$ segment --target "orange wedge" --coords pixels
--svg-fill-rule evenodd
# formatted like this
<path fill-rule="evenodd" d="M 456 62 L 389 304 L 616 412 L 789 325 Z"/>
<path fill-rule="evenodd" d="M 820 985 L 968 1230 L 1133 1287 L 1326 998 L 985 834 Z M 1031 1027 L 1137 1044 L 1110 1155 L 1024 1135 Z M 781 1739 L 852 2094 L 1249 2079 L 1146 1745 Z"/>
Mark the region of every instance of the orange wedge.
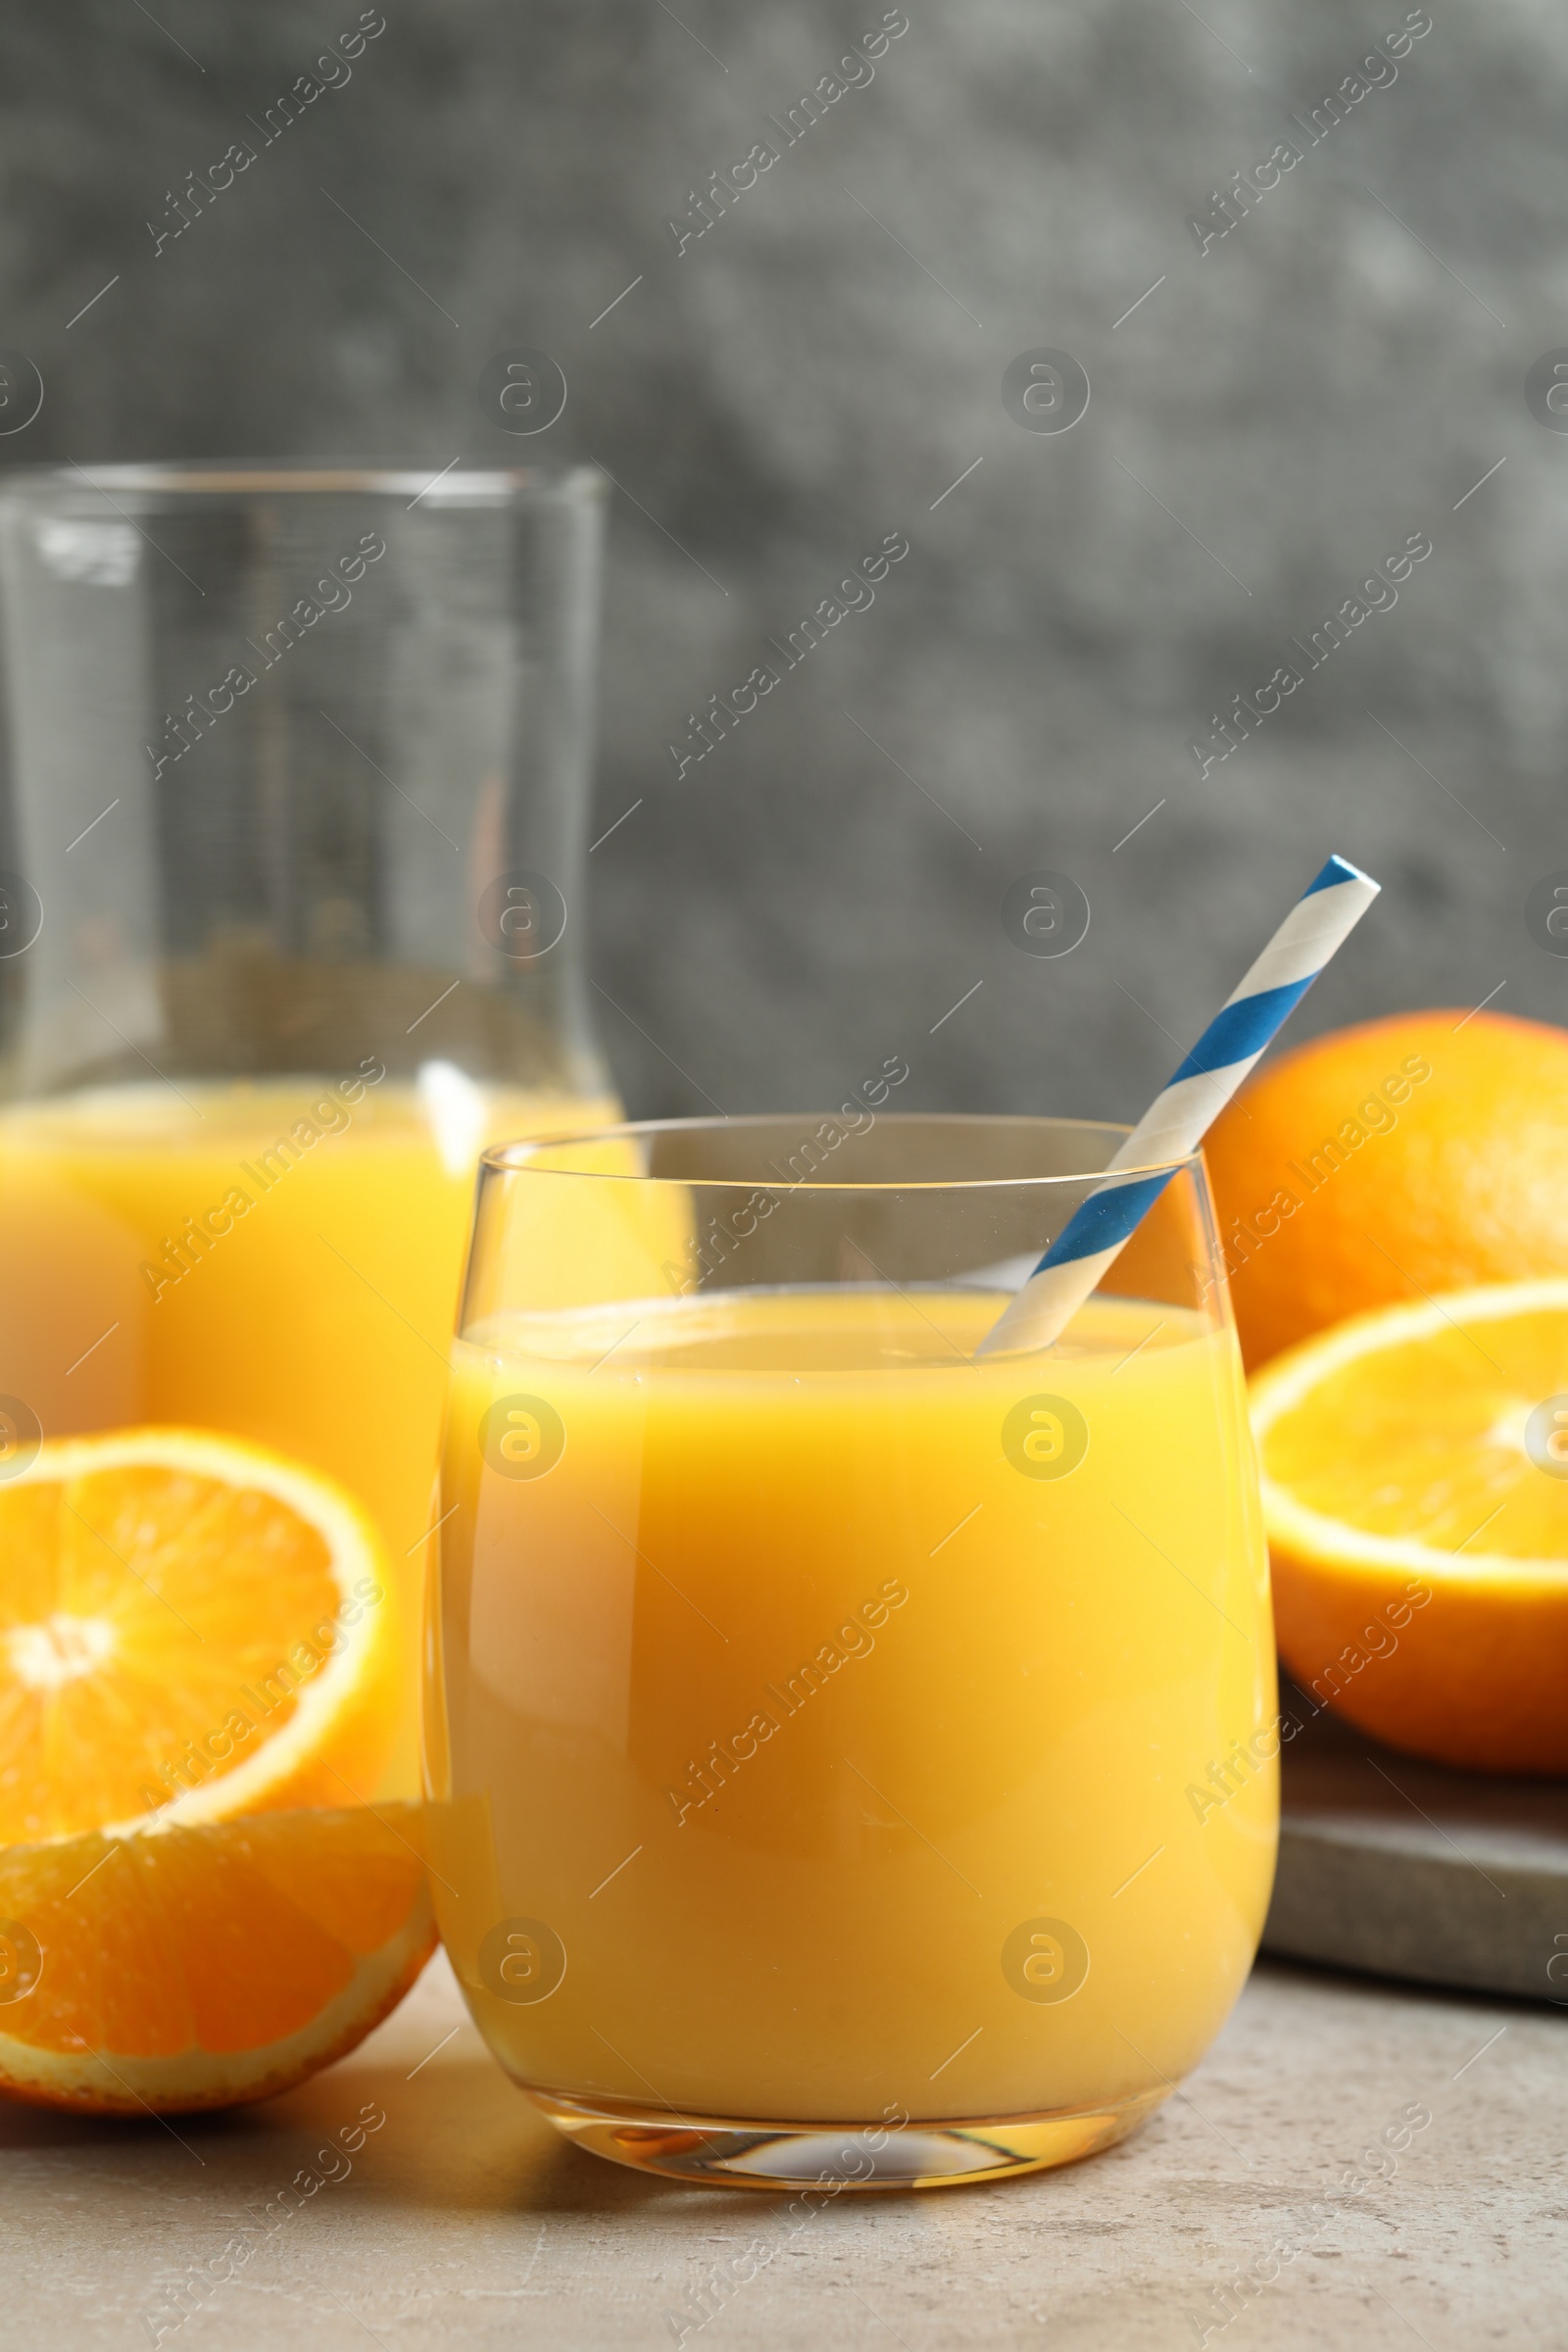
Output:
<path fill-rule="evenodd" d="M 128 2113 L 213 2106 L 279 2090 L 353 2046 L 401 1997 L 434 1943 L 415 1807 L 356 1808 L 382 1769 L 397 1726 L 392 1588 L 374 1529 L 353 1498 L 304 1466 L 253 1445 L 184 1429 L 140 1429 L 51 1443 L 0 1487 L 0 2089 L 40 2101 Z"/>
<path fill-rule="evenodd" d="M 1568 1772 L 1568 1279 L 1554 1278 L 1460 1291 L 1353 1317 L 1275 1358 L 1251 1382 L 1252 1418 L 1261 1457 L 1280 1654 L 1299 1684 L 1368 1733 L 1411 1753 L 1454 1764 L 1524 1773 Z"/>
<path fill-rule="evenodd" d="M 434 1930 L 420 1858 L 416 1807 L 267 1813 L 192 1828 L 172 1827 L 111 1839 L 97 1834 L 0 1853 L 0 2090 L 38 2103 L 128 2114 L 180 2112 L 255 2099 L 288 2087 L 353 2047 L 400 2000 L 433 1949 Z"/>

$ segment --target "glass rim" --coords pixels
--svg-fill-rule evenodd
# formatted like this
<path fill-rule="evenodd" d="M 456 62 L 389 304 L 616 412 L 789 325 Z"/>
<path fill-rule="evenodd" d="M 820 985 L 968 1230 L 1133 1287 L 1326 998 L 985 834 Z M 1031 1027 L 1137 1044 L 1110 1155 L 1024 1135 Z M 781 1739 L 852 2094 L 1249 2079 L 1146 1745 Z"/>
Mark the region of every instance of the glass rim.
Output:
<path fill-rule="evenodd" d="M 403 462 L 235 458 L 118 462 L 87 469 L 49 463 L 9 467 L 0 481 L 0 502 L 58 505 L 74 500 L 102 500 L 107 490 L 129 498 L 232 501 L 281 495 L 296 498 L 336 494 L 401 498 L 427 507 L 605 503 L 611 483 L 598 466 L 573 461 L 516 466 L 483 464 L 466 472 Z"/>
<path fill-rule="evenodd" d="M 822 1193 L 998 1192 L 1083 1186 L 1106 1174 L 1105 1163 L 1050 1174 L 943 1178 L 780 1179 L 776 1170 L 748 1176 L 715 1176 L 684 1173 L 662 1176 L 636 1171 L 537 1165 L 537 1154 L 661 1135 L 806 1128 L 796 1147 L 814 1141 L 816 1128 L 839 1117 L 835 1112 L 748 1114 L 623 1122 L 594 1129 L 516 1139 L 488 1147 L 477 1159 L 480 1184 L 489 1176 L 521 1173 L 636 1185 L 666 1184 L 707 1191 L 769 1190 Z M 1016 1128 L 1088 1131 L 1124 1139 L 1133 1129 L 1121 1122 L 1031 1114 L 906 1111 L 872 1113 L 872 1123 L 897 1127 L 937 1124 L 954 1129 Z M 1143 1161 L 1116 1171 L 1121 1176 L 1173 1176 L 1186 1170 L 1202 1171 L 1201 1146 L 1185 1154 Z M 849 1128 L 843 1141 L 862 1131 Z"/>

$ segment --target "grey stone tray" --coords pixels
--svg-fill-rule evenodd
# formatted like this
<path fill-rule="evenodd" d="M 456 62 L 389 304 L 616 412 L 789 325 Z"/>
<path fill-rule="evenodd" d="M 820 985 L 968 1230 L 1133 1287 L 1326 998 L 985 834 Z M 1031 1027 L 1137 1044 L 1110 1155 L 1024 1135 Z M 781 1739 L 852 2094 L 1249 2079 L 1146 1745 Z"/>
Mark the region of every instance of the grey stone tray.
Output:
<path fill-rule="evenodd" d="M 1380 1746 L 1287 1686 L 1280 1704 L 1306 1727 L 1282 1751 L 1282 1824 L 1278 1878 L 1263 1936 L 1264 1949 L 1286 1956 L 1436 1984 L 1462 1986 L 1568 2005 L 1568 1781 L 1513 1779 L 1438 1767 Z"/>

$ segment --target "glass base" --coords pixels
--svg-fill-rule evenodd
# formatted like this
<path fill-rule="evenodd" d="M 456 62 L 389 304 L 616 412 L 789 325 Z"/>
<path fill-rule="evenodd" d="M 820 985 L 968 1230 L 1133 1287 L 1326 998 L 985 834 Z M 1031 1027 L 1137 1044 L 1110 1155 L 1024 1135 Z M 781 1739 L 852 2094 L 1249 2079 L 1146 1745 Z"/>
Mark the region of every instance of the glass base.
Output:
<path fill-rule="evenodd" d="M 599 2104 L 534 2088 L 528 2093 L 564 2136 L 597 2155 L 637 2170 L 687 2181 L 783 2191 L 906 2190 L 988 2181 L 1075 2162 L 1109 2147 L 1135 2132 L 1168 2094 L 1164 2087 L 1107 2105 L 1079 2111 L 889 2126 L 796 2124 L 686 2117 L 610 2102 Z"/>

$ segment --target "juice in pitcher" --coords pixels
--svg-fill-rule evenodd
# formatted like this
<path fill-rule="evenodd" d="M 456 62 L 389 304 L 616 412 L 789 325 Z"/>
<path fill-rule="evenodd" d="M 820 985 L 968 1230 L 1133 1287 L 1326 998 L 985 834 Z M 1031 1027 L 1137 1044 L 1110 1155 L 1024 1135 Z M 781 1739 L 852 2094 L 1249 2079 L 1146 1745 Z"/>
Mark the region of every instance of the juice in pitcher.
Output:
<path fill-rule="evenodd" d="M 450 1064 L 429 1064 L 414 1084 L 394 1082 L 371 1054 L 338 1079 L 109 1088 L 0 1112 L 0 1384 L 24 1445 L 32 1427 L 51 1438 L 162 1425 L 249 1441 L 328 1478 L 359 1500 L 377 1533 L 386 1569 L 384 1670 L 401 1694 L 395 1725 L 350 1798 L 418 1793 L 413 1643 L 439 1433 L 446 1341 L 457 1299 L 477 1154 L 486 1144 L 602 1117 L 609 1104 L 472 1083 Z M 148 1758 L 153 1788 L 177 1792 L 163 1757 Z M 25 1818 L 5 1825 L 15 1838 L 29 1834 Z"/>

